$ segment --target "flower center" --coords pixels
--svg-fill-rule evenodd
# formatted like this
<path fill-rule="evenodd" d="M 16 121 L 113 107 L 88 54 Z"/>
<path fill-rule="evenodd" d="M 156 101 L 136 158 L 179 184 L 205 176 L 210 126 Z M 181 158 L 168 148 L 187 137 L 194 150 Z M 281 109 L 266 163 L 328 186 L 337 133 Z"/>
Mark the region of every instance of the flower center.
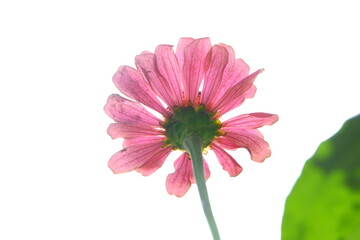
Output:
<path fill-rule="evenodd" d="M 220 126 L 221 128 L 221 123 L 218 119 L 214 119 L 214 113 L 207 112 L 204 107 L 201 105 L 195 108 L 191 106 L 181 108 L 177 107 L 173 108 L 173 115 L 165 120 L 165 121 L 162 125 L 166 131 L 166 135 L 165 144 L 170 145 L 175 149 L 179 149 L 184 150 L 183 142 L 185 138 L 197 134 L 202 140 L 202 147 L 204 148 L 208 146 L 215 137 L 221 135 Z"/>

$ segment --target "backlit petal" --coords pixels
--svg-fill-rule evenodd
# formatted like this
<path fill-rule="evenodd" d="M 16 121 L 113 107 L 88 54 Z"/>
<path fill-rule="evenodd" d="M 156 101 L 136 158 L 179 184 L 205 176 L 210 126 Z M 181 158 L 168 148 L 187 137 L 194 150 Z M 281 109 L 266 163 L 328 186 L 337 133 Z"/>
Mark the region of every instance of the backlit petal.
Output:
<path fill-rule="evenodd" d="M 126 148 L 135 145 L 150 143 L 159 142 L 163 142 L 163 144 L 165 140 L 165 136 L 159 135 L 146 135 L 148 136 L 143 136 L 135 138 L 125 138 L 122 145 L 124 147 L 122 148 Z"/>
<path fill-rule="evenodd" d="M 238 102 L 240 99 L 244 98 L 244 94 L 252 87 L 253 83 L 257 76 L 257 75 L 263 71 L 263 69 L 260 69 L 247 77 L 230 88 L 229 88 L 219 100 L 217 104 L 212 108 L 212 111 L 215 112 L 219 110 L 223 114 L 226 112 L 222 110 L 229 106 L 233 106 L 234 102 Z"/>
<path fill-rule="evenodd" d="M 222 44 L 217 44 L 220 46 L 226 49 L 228 54 L 228 63 L 225 68 L 223 74 L 223 76 L 224 80 L 230 79 L 233 74 L 233 73 L 235 66 L 235 54 L 233 49 L 231 46 L 224 44 L 220 43 Z M 224 81 L 224 82 L 225 83 L 227 81 Z"/>
<path fill-rule="evenodd" d="M 171 151 L 171 147 L 167 147 L 165 148 L 161 148 L 161 151 L 159 151 L 155 154 L 151 156 L 147 162 L 140 167 L 135 170 L 140 173 L 144 176 L 148 176 L 153 173 L 162 166 Z"/>
<path fill-rule="evenodd" d="M 215 153 L 219 162 L 222 166 L 224 170 L 228 172 L 231 177 L 234 177 L 240 174 L 242 170 L 242 167 L 236 162 L 234 158 L 225 151 L 217 144 L 214 141 L 211 145 L 211 148 Z"/>
<path fill-rule="evenodd" d="M 113 81 L 116 87 L 124 94 L 130 98 L 134 99 L 147 106 L 155 110 L 164 115 L 168 115 L 168 112 L 159 101 L 156 97 L 154 93 L 151 89 L 149 85 L 143 78 L 140 72 L 128 66 L 120 66 L 118 70 L 113 77 Z"/>
<path fill-rule="evenodd" d="M 224 70 L 228 63 L 228 53 L 227 49 L 218 45 L 214 45 L 211 49 L 208 56 L 209 60 L 209 66 L 206 67 L 206 71 L 204 81 L 204 86 L 202 92 L 202 97 L 201 102 L 207 107 L 211 101 L 216 95 L 219 88 L 222 84 L 223 78 L 223 74 Z"/>
<path fill-rule="evenodd" d="M 235 150 L 239 148 L 237 144 L 236 144 L 230 139 L 223 136 L 219 136 L 221 137 L 217 137 L 214 141 L 215 142 L 222 148 L 229 150 Z"/>
<path fill-rule="evenodd" d="M 252 85 L 244 94 L 236 99 L 236 101 L 232 101 L 221 109 L 221 114 L 225 114 L 227 112 L 240 106 L 246 99 L 253 98 L 255 94 L 257 89 L 255 85 Z"/>
<path fill-rule="evenodd" d="M 171 45 L 160 45 L 156 48 L 155 52 L 157 63 L 157 67 L 160 73 L 167 81 L 169 85 L 169 92 L 171 92 L 175 106 L 182 106 L 183 103 L 182 98 L 182 92 L 181 81 L 182 77 L 178 61 L 174 52 Z"/>
<path fill-rule="evenodd" d="M 210 173 L 209 166 L 206 160 L 203 157 L 204 168 L 204 172 L 205 178 L 207 181 L 210 176 Z M 195 182 L 195 177 L 193 172 L 193 168 L 191 166 L 191 170 L 190 179 L 191 183 L 195 183 L 196 181 Z"/>
<path fill-rule="evenodd" d="M 206 59 L 207 54 L 211 47 L 211 44 L 209 38 L 203 38 L 201 39 L 197 39 L 193 41 L 185 47 L 184 52 L 183 77 L 183 84 L 185 99 L 190 100 L 190 102 L 195 103 L 196 97 L 197 97 L 200 85 L 204 76 L 204 67 Z"/>
<path fill-rule="evenodd" d="M 256 129 L 247 129 L 227 128 L 229 129 L 223 128 L 226 134 L 216 140 L 224 147 L 225 145 L 228 150 L 234 147 L 239 148 L 246 148 L 249 152 L 251 156 L 251 159 L 257 162 L 262 162 L 268 157 L 270 157 L 271 153 L 268 143 L 264 140 L 262 134 Z"/>
<path fill-rule="evenodd" d="M 155 141 L 148 143 L 140 143 L 137 145 L 133 145 L 123 149 L 112 156 L 108 164 L 110 169 L 115 173 L 121 173 L 131 171 L 136 169 L 140 167 L 146 163 L 153 156 L 164 150 L 162 149 L 163 141 L 159 141 Z"/>
<path fill-rule="evenodd" d="M 222 46 L 227 48 L 229 55 L 229 62 L 225 69 L 224 70 L 223 79 L 221 87 L 218 89 L 216 98 L 213 101 L 213 105 L 216 105 L 220 99 L 225 93 L 228 89 L 248 76 L 250 68 L 249 67 L 242 59 L 235 59 L 235 55 L 231 47 L 226 45 L 222 45 Z"/>
<path fill-rule="evenodd" d="M 187 153 L 184 153 L 174 162 L 175 172 L 168 175 L 166 182 L 166 186 L 167 190 L 170 195 L 175 195 L 178 197 L 182 197 L 189 189 L 191 185 L 190 176 L 192 172 L 191 171 L 192 166 L 190 165 L 192 164 L 190 159 L 189 158 Z"/>
<path fill-rule="evenodd" d="M 179 67 L 181 71 L 183 70 L 184 60 L 184 51 L 185 47 L 191 43 L 191 42 L 195 40 L 192 38 L 180 38 L 180 39 L 177 45 L 176 50 L 176 55 L 179 65 Z"/>
<path fill-rule="evenodd" d="M 278 119 L 278 115 L 274 114 L 264 113 L 251 113 L 249 114 L 245 114 L 237 116 L 223 122 L 222 126 L 225 127 L 246 128 L 253 128 L 251 129 L 259 128 L 265 125 L 271 125 L 275 123 Z"/>
<path fill-rule="evenodd" d="M 119 123 L 130 124 L 137 124 L 155 126 L 159 126 L 161 121 L 161 120 L 156 117 L 145 109 L 142 105 L 137 102 L 131 101 L 116 94 L 110 95 L 104 108 L 104 110 L 108 116 L 112 118 L 115 121 Z"/>
<path fill-rule="evenodd" d="M 176 95 L 173 93 L 168 80 L 163 77 L 158 70 L 156 66 L 156 56 L 152 53 L 146 53 L 148 54 L 143 54 L 136 56 L 135 60 L 137 68 L 143 75 L 148 82 L 155 94 L 159 96 L 169 107 L 176 105 L 174 100 Z"/>
<path fill-rule="evenodd" d="M 241 59 L 236 59 L 234 63 L 234 66 L 231 72 L 228 73 L 228 81 L 226 85 L 224 85 L 224 90 L 226 90 L 233 86 L 244 79 L 246 77 L 249 75 L 250 67 Z"/>
<path fill-rule="evenodd" d="M 136 125 L 130 124 L 113 123 L 111 124 L 110 124 L 107 130 L 107 132 L 113 139 L 120 138 L 135 138 L 144 136 L 155 135 L 163 135 L 164 131 L 150 127 L 144 126 L 146 125 L 134 124 Z"/>

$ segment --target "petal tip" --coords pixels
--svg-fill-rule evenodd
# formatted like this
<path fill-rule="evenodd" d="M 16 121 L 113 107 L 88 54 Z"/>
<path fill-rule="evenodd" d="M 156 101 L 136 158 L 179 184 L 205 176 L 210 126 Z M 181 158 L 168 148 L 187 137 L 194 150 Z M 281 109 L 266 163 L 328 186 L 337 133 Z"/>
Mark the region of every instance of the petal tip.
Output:
<path fill-rule="evenodd" d="M 271 125 L 275 123 L 279 120 L 279 116 L 276 114 L 274 114 L 273 119 L 273 123 Z"/>
<path fill-rule="evenodd" d="M 259 163 L 263 163 L 267 158 L 271 157 L 271 151 L 272 150 L 268 149 L 269 153 L 265 156 L 260 158 L 252 156 L 251 157 L 252 160 Z"/>
<path fill-rule="evenodd" d="M 233 173 L 229 173 L 229 176 L 232 177 L 237 177 L 243 170 L 243 169 L 241 166 L 237 171 Z"/>

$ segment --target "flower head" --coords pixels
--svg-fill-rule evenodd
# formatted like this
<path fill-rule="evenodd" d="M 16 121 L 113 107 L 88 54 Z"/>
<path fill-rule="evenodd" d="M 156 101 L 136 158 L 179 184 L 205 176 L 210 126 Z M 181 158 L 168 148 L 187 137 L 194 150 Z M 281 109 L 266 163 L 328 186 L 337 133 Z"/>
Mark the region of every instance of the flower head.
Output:
<path fill-rule="evenodd" d="M 219 118 L 227 112 L 241 105 L 245 99 L 253 97 L 256 91 L 253 81 L 263 70 L 261 69 L 249 75 L 249 66 L 241 59 L 236 59 L 233 49 L 229 46 L 224 44 L 211 45 L 209 38 L 194 39 L 190 38 L 183 38 L 179 41 L 175 54 L 171 45 L 160 45 L 156 48 L 155 53 L 145 52 L 135 57 L 136 69 L 126 66 L 120 66 L 112 79 L 115 85 L 128 99 L 116 94 L 111 94 L 103 110 L 116 122 L 109 125 L 108 134 L 113 138 L 124 138 L 123 149 L 113 155 L 109 162 L 109 166 L 115 174 L 135 170 L 147 177 L 161 167 L 172 150 L 184 150 L 183 142 L 185 138 L 195 134 L 201 137 L 203 149 L 208 147 L 214 151 L 220 164 L 232 177 L 237 175 L 243 170 L 234 158 L 223 149 L 234 150 L 238 148 L 244 148 L 248 150 L 253 161 L 261 162 L 271 155 L 269 146 L 257 128 L 275 123 L 278 119 L 278 115 L 265 113 L 253 113 L 236 116 L 223 122 Z M 166 185 L 168 193 L 183 196 L 194 182 L 192 166 L 188 153 L 184 152 L 174 163 L 175 171 L 167 177 Z M 160 113 L 163 117 L 159 118 L 150 113 L 144 106 L 148 107 Z M 210 176 L 209 166 L 204 160 L 204 168 L 206 179 Z"/>

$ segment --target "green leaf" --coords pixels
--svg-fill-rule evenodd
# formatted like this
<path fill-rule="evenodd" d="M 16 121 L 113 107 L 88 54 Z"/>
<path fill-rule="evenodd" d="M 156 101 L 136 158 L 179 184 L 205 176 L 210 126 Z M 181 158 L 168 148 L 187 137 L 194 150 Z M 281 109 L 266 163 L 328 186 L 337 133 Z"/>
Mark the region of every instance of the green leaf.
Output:
<path fill-rule="evenodd" d="M 345 123 L 338 133 L 320 145 L 313 157 L 308 160 L 305 165 L 301 175 L 297 181 L 286 201 L 282 225 L 282 240 L 360 240 L 360 115 L 359 115 L 345 122 Z"/>

